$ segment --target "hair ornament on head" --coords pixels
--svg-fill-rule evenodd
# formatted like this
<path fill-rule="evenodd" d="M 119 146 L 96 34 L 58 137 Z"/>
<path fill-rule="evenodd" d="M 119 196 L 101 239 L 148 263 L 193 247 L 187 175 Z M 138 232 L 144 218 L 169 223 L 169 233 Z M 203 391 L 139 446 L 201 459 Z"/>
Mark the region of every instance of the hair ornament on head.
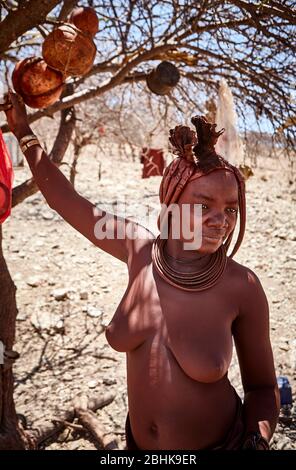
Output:
<path fill-rule="evenodd" d="M 215 150 L 215 146 L 217 142 L 219 137 L 226 131 L 223 127 L 220 131 L 216 131 L 217 124 L 214 124 L 207 121 L 205 117 L 201 116 L 196 116 L 191 119 L 192 124 L 195 126 L 197 135 L 198 136 L 197 143 L 193 149 L 194 154 L 201 163 L 207 159 L 216 157 L 218 161 L 219 157 Z"/>
<path fill-rule="evenodd" d="M 172 153 L 182 158 L 183 158 L 189 162 L 194 162 L 195 156 L 193 152 L 193 147 L 197 142 L 197 137 L 195 131 L 186 126 L 180 125 L 169 131 L 170 133 L 169 141 L 172 146 Z"/>
<path fill-rule="evenodd" d="M 196 129 L 196 132 L 186 126 L 180 125 L 170 130 L 169 140 L 173 148 L 172 151 L 177 157 L 166 168 L 160 186 L 159 195 L 161 204 L 168 206 L 177 202 L 186 185 L 193 180 L 206 175 L 215 170 L 227 170 L 233 173 L 237 181 L 238 186 L 239 200 L 240 226 L 238 237 L 230 256 L 231 258 L 236 253 L 242 241 L 245 229 L 246 214 L 245 199 L 245 182 L 243 177 L 238 168 L 233 165 L 216 153 L 215 144 L 226 129 L 216 130 L 217 125 L 209 122 L 204 116 L 194 116 L 191 120 Z M 166 213 L 165 209 L 161 211 L 158 220 L 158 228 L 161 229 L 162 220 L 164 220 Z M 228 237 L 224 244 L 226 251 L 229 249 L 233 235 L 233 231 Z"/>

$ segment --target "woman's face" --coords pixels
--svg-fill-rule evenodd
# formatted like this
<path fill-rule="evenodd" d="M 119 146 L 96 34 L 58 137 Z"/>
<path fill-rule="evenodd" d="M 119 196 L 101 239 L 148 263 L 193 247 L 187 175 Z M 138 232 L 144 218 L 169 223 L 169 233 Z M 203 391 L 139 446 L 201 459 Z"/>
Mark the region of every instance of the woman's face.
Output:
<path fill-rule="evenodd" d="M 232 172 L 225 170 L 216 170 L 189 183 L 185 188 L 178 201 L 182 215 L 184 211 L 184 204 L 189 205 L 190 223 L 190 233 L 197 229 L 197 233 L 200 233 L 200 227 L 202 230 L 198 244 L 198 251 L 202 254 L 209 254 L 215 252 L 234 229 L 237 220 L 238 208 L 238 187 L 236 179 Z M 188 237 L 184 237 L 181 229 L 181 239 L 188 242 Z M 199 211 L 193 209 L 199 207 Z M 193 206 L 198 204 L 201 206 Z M 193 240 L 193 236 L 189 242 Z"/>

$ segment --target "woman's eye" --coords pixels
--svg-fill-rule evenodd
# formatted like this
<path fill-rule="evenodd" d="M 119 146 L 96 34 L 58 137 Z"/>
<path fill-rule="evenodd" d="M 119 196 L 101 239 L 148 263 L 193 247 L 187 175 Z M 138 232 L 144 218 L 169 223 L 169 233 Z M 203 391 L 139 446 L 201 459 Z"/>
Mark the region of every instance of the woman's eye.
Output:
<path fill-rule="evenodd" d="M 228 208 L 229 212 L 236 214 L 238 211 L 238 209 L 232 208 Z"/>
<path fill-rule="evenodd" d="M 202 204 L 202 209 L 207 209 L 208 207 L 206 204 Z"/>

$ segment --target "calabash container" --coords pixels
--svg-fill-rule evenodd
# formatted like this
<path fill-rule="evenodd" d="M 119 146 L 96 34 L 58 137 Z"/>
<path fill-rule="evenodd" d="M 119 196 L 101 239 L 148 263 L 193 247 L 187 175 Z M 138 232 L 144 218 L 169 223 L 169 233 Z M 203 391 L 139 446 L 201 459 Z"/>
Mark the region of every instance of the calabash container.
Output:
<path fill-rule="evenodd" d="M 16 92 L 21 95 L 25 103 L 32 108 L 45 108 L 52 104 L 58 100 L 63 90 L 63 75 L 59 72 L 50 68 L 42 58 L 38 57 L 30 57 L 32 58 L 27 58 L 17 63 L 12 74 L 12 80 L 13 86 Z"/>
<path fill-rule="evenodd" d="M 94 9 L 90 7 L 77 7 L 72 10 L 69 18 L 69 22 L 74 24 L 77 28 L 85 33 L 90 35 L 93 38 L 98 31 L 99 24 L 97 15 Z"/>
<path fill-rule="evenodd" d="M 180 78 L 180 73 L 175 65 L 167 61 L 163 61 L 154 69 L 147 75 L 146 82 L 149 89 L 154 93 L 160 95 L 164 95 L 170 92 L 177 84 Z"/>
<path fill-rule="evenodd" d="M 54 29 L 46 38 L 42 47 L 42 55 L 46 63 L 52 68 L 62 73 L 64 77 L 71 76 L 83 76 L 90 70 L 94 62 L 96 51 L 96 47 L 91 37 L 78 29 L 72 24 L 68 23 Z"/>

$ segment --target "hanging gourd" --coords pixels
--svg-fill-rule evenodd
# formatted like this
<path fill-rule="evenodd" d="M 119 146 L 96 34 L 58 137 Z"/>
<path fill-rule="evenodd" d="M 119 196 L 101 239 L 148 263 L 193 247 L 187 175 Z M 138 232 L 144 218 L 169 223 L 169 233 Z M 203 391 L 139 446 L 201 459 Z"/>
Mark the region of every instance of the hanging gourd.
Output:
<path fill-rule="evenodd" d="M 53 30 L 46 38 L 42 47 L 42 54 L 44 59 L 49 66 L 61 72 L 64 77 L 71 76 L 78 76 L 85 75 L 91 68 L 94 62 L 96 51 L 96 47 L 91 37 L 78 29 L 76 26 L 70 23 L 67 23 Z"/>
<path fill-rule="evenodd" d="M 94 37 L 98 31 L 99 24 L 97 15 L 94 9 L 90 7 L 77 7 L 72 10 L 69 18 L 69 22 L 73 24 L 80 30 L 87 34 L 88 34 L 92 37 Z"/>
<path fill-rule="evenodd" d="M 63 90 L 63 75 L 59 72 L 50 68 L 42 58 L 38 57 L 34 57 L 30 58 L 27 58 L 17 63 L 12 74 L 12 80 L 15 91 L 20 94 L 27 105 L 33 108 L 44 108 L 52 104 L 58 100 Z"/>
<path fill-rule="evenodd" d="M 165 95 L 169 93 L 177 84 L 180 78 L 180 73 L 175 65 L 167 61 L 163 61 L 154 69 L 147 75 L 146 80 L 147 85 L 150 90 L 154 93 L 160 95 Z"/>

